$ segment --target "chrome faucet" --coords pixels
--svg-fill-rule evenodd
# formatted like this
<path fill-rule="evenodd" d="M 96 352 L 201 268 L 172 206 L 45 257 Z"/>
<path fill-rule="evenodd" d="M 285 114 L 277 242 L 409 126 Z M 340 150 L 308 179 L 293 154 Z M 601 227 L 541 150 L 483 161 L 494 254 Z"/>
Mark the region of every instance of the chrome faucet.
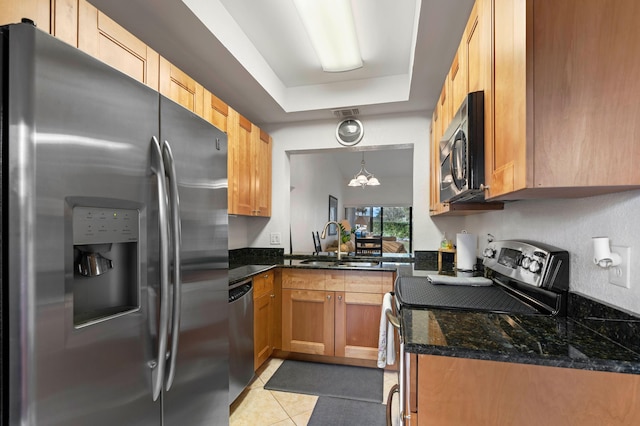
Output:
<path fill-rule="evenodd" d="M 326 233 L 327 229 L 331 224 L 335 224 L 337 226 L 338 230 L 338 239 L 337 256 L 337 260 L 341 260 L 341 236 L 342 238 L 341 226 L 338 222 L 334 221 L 330 221 L 325 224 L 325 225 L 320 237 L 323 239 L 327 238 L 326 237 Z"/>

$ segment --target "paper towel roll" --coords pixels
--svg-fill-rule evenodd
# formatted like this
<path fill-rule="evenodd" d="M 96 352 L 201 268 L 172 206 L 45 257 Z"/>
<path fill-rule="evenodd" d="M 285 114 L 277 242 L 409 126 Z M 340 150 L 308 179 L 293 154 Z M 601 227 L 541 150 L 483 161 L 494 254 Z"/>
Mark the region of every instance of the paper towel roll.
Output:
<path fill-rule="evenodd" d="M 476 261 L 477 235 L 464 232 L 456 234 L 457 258 L 457 264 L 456 269 L 464 271 L 473 271 Z"/>

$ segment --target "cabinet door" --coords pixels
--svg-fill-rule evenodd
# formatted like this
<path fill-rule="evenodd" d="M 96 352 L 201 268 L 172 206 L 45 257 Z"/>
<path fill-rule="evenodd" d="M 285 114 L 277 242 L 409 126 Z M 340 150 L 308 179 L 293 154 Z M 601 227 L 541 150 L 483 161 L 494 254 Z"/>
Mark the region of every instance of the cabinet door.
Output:
<path fill-rule="evenodd" d="M 335 319 L 335 356 L 373 360 L 377 360 L 378 349 L 379 327 L 383 295 L 379 293 L 368 293 L 336 292 Z"/>
<path fill-rule="evenodd" d="M 51 15 L 50 24 L 51 26 L 50 33 L 59 39 L 75 47 L 78 47 L 78 10 L 80 2 L 85 2 L 85 0 L 51 0 Z"/>
<path fill-rule="evenodd" d="M 512 363 L 431 355 L 418 355 L 417 367 L 418 381 L 417 409 L 423 424 L 452 425 L 518 425 L 529 426 L 541 424 L 563 426 L 605 425 L 640 425 L 640 411 L 629 396 L 640 393 L 640 376 L 636 375 Z"/>
<path fill-rule="evenodd" d="M 50 32 L 50 10 L 51 12 L 50 0 L 0 0 L 0 25 L 20 23 L 22 18 L 27 18 L 33 20 L 38 28 L 46 32 Z"/>
<path fill-rule="evenodd" d="M 204 87 L 177 67 L 164 58 L 160 57 L 159 89 L 160 93 L 191 111 L 204 118 Z"/>
<path fill-rule="evenodd" d="M 468 92 L 467 69 L 467 60 L 466 55 L 467 45 L 464 36 L 463 37 L 453 60 L 449 73 L 449 82 L 451 102 L 451 111 L 452 117 L 458 110 Z"/>
<path fill-rule="evenodd" d="M 307 290 L 283 289 L 282 294 L 282 347 L 283 351 L 289 351 L 319 355 L 334 356 L 334 308 L 335 292 Z"/>
<path fill-rule="evenodd" d="M 226 133 L 228 121 L 229 109 L 228 105 L 204 88 L 204 118 L 218 128 Z"/>
<path fill-rule="evenodd" d="M 252 157 L 255 165 L 254 191 L 256 216 L 269 217 L 271 213 L 271 184 L 272 140 L 269 134 L 261 130 L 254 125 L 252 129 L 252 145 L 253 153 Z"/>
<path fill-rule="evenodd" d="M 274 322 L 274 300 L 275 296 L 272 291 L 261 294 L 261 296 L 254 298 L 254 367 L 256 370 L 271 356 L 273 349 L 272 331 Z"/>
<path fill-rule="evenodd" d="M 146 84 L 158 91 L 159 55 L 145 44 L 86 1 L 81 0 L 78 4 L 78 48 L 110 65 L 137 80 Z"/>
<path fill-rule="evenodd" d="M 532 170 L 527 170 L 526 159 L 527 151 L 526 112 L 526 31 L 527 27 L 526 2 L 515 2 L 511 0 L 494 0 L 494 94 L 492 115 L 494 120 L 493 137 L 486 152 L 488 156 L 485 176 L 489 184 L 489 197 L 494 197 L 521 189 L 526 188 L 527 174 Z"/>
<path fill-rule="evenodd" d="M 255 199 L 253 182 L 254 178 L 252 163 L 251 137 L 252 125 L 250 121 L 232 109 L 229 111 L 228 134 L 228 182 L 229 214 L 250 215 L 254 215 L 255 209 L 253 205 Z"/>

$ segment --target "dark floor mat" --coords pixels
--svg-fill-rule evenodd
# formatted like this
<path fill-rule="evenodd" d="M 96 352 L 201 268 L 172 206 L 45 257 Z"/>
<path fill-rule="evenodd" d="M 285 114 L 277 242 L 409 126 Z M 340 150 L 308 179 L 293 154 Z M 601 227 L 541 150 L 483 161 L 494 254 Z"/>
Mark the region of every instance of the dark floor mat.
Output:
<path fill-rule="evenodd" d="M 338 398 L 326 397 L 319 397 L 307 426 L 325 426 L 329 425 L 334 426 L 386 426 L 386 406 L 380 403 L 369 402 Z"/>
<path fill-rule="evenodd" d="M 326 396 L 381 403 L 383 399 L 383 370 L 374 368 L 359 367 L 288 360 L 285 360 L 264 387 L 265 389 L 322 396 Z"/>

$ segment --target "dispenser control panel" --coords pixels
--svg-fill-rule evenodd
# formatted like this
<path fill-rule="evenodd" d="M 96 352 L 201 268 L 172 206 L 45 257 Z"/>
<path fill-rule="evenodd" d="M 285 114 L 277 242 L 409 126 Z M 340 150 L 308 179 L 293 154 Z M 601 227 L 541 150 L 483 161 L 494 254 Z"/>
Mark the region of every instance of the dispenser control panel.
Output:
<path fill-rule="evenodd" d="M 73 231 L 74 245 L 112 243 L 137 242 L 139 237 L 139 211 L 134 209 L 104 208 L 77 206 L 73 208 Z"/>

